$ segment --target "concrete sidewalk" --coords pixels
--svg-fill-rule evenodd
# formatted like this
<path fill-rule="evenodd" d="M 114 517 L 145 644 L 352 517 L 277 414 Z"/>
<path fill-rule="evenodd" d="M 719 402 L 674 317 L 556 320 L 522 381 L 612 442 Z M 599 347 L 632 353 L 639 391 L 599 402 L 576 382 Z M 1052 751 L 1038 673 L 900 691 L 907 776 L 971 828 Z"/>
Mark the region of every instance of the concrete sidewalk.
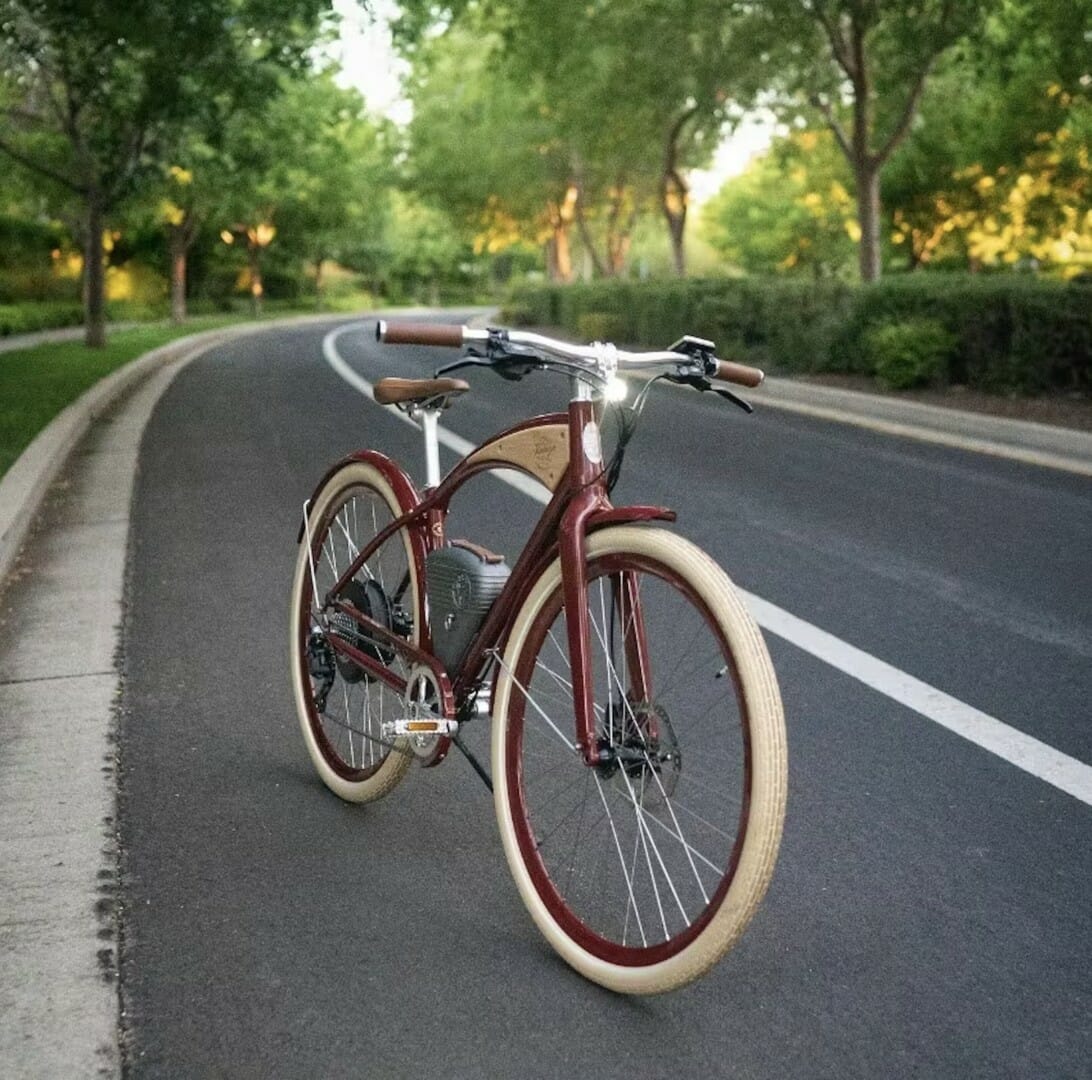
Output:
<path fill-rule="evenodd" d="M 118 1076 L 116 952 L 115 758 L 112 733 L 120 677 L 116 667 L 117 629 L 121 619 L 131 492 L 141 436 L 153 406 L 185 359 L 163 368 L 93 424 L 48 495 L 5 592 L 0 613 L 0 909 L 0 1060 L 5 1078 Z"/>

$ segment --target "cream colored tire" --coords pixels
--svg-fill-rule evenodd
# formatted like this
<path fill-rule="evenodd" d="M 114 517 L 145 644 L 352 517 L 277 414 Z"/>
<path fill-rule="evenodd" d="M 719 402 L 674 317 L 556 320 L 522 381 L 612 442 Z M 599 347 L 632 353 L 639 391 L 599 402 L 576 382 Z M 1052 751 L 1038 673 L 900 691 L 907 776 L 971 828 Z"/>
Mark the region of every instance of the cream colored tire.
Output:
<path fill-rule="evenodd" d="M 776 862 L 786 806 L 787 756 L 783 710 L 775 674 L 762 636 L 725 572 L 695 545 L 662 529 L 625 525 L 599 531 L 588 538 L 588 566 L 597 560 L 604 581 L 609 566 L 623 566 L 625 556 L 668 570 L 704 601 L 705 612 L 695 624 L 708 627 L 714 619 L 721 639 L 710 630 L 708 649 L 727 650 L 738 674 L 730 700 L 737 703 L 750 744 L 749 804 L 741 797 L 740 830 L 734 842 L 735 872 L 722 874 L 720 901 L 706 904 L 703 915 L 676 937 L 678 951 L 646 965 L 631 956 L 625 964 L 606 959 L 599 948 L 578 942 L 580 923 L 565 929 L 566 912 L 558 913 L 556 900 L 543 899 L 553 886 L 543 887 L 544 865 L 538 855 L 550 840 L 529 824 L 529 810 L 517 816 L 516 807 L 527 807 L 522 790 L 529 746 L 517 751 L 516 745 L 530 736 L 509 731 L 512 706 L 525 718 L 512 723 L 522 729 L 533 712 L 521 699 L 536 693 L 518 675 L 523 670 L 531 681 L 540 675 L 538 655 L 546 656 L 546 633 L 552 634 L 561 581 L 560 561 L 555 561 L 538 579 L 516 617 L 505 650 L 494 702 L 492 758 L 495 807 L 506 858 L 523 902 L 550 945 L 580 974 L 616 992 L 648 995 L 680 987 L 708 971 L 739 938 L 763 899 Z M 594 795 L 602 794 L 604 808 L 634 798 L 637 780 L 624 775 L 625 788 L 618 784 L 618 773 L 605 781 L 575 754 L 574 768 L 597 774 L 586 782 Z M 664 821 L 675 821 L 674 798 L 664 787 L 672 757 L 667 753 L 667 762 L 654 777 L 651 770 L 640 776 L 642 805 L 650 790 L 660 801 L 656 814 Z M 687 767 L 697 770 L 704 764 L 694 745 L 676 747 L 680 786 L 687 777 Z M 650 850 L 653 833 L 651 816 L 633 844 L 633 865 L 641 864 L 641 845 Z M 571 715 L 562 715 L 559 706 L 556 722 L 571 739 L 575 727 Z M 623 877 L 629 853 L 614 835 Z M 650 570 L 651 587 L 641 578 L 642 587 L 658 596 L 659 581 Z M 690 592 L 663 581 L 665 594 L 676 588 L 685 606 Z M 669 927 L 665 925 L 662 952 L 671 951 Z M 520 850 L 520 828 L 534 851 Z M 689 825 L 678 825 L 678 839 L 689 838 Z M 649 859 L 649 881 L 656 882 L 655 860 Z M 668 850 L 659 822 L 654 833 Z M 625 877 L 631 902 L 636 887 Z M 557 755 L 567 752 L 559 736 Z M 635 820 L 641 823 L 644 810 L 635 810 Z M 551 641 L 551 658 L 561 654 Z M 605 851 L 611 851 L 609 839 L 601 839 Z M 525 648 L 537 656 L 520 658 Z M 664 904 L 671 905 L 669 893 L 664 889 Z M 658 794 L 645 777 L 660 785 Z M 626 906 L 626 923 L 631 924 L 631 911 Z M 660 740 L 666 721 L 659 719 Z M 543 728 L 542 740 L 554 737 Z M 700 723 L 716 725 L 703 715 Z M 589 593 L 593 619 L 596 609 Z"/>
<path fill-rule="evenodd" d="M 297 715 L 310 758 L 324 784 L 343 800 L 355 803 L 371 802 L 387 794 L 402 780 L 413 761 L 413 755 L 403 739 L 390 749 L 362 736 L 359 745 L 354 745 L 353 727 L 359 723 L 363 731 L 366 720 L 356 720 L 358 714 L 367 716 L 367 728 L 370 732 L 383 712 L 371 706 L 373 697 L 387 709 L 399 707 L 399 695 L 375 682 L 343 683 L 340 673 L 335 680 L 334 692 L 344 695 L 349 750 L 345 750 L 345 736 L 314 711 L 311 680 L 307 673 L 306 636 L 300 626 L 309 609 L 312 589 L 307 537 L 317 544 L 316 530 L 326 530 L 342 517 L 349 530 L 369 528 L 367 522 L 361 524 L 360 502 L 376 509 L 376 521 L 383 527 L 379 515 L 385 511 L 388 522 L 403 513 L 393 490 L 379 471 L 366 462 L 353 462 L 344 465 L 325 483 L 310 506 L 307 532 L 300 542 L 291 596 L 290 633 L 290 665 Z M 369 563 L 379 567 L 376 559 L 387 559 L 387 565 L 401 573 L 407 566 L 410 578 L 407 606 L 416 611 L 415 598 L 420 587 L 408 534 L 392 536 Z M 338 553 L 333 560 L 316 558 L 319 591 L 332 584 L 334 567 L 342 571 L 349 561 L 338 563 Z M 415 625 L 410 640 L 416 642 L 419 630 Z M 358 511 L 354 522 L 348 512 L 351 507 Z M 361 769 L 349 768 L 356 765 L 359 753 Z M 330 708 L 341 708 L 339 698 Z M 332 739 L 342 739 L 336 747 Z"/>

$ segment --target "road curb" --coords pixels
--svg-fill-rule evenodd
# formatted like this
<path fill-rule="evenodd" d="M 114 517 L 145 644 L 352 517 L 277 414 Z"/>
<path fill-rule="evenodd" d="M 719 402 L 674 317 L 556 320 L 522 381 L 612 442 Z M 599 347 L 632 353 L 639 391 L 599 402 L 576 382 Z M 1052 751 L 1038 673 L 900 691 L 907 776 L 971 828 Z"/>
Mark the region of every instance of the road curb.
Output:
<path fill-rule="evenodd" d="M 0 590 L 6 581 L 46 493 L 93 422 L 129 391 L 162 367 L 177 360 L 190 361 L 211 348 L 232 339 L 272 329 L 340 319 L 339 315 L 317 314 L 241 324 L 195 333 L 168 343 L 136 358 L 97 382 L 63 410 L 39 433 L 0 480 Z"/>
<path fill-rule="evenodd" d="M 855 426 L 886 434 L 937 444 L 1084 475 L 1092 475 L 1092 433 L 1072 429 L 888 397 L 783 378 L 767 378 L 756 400 L 769 407 Z"/>

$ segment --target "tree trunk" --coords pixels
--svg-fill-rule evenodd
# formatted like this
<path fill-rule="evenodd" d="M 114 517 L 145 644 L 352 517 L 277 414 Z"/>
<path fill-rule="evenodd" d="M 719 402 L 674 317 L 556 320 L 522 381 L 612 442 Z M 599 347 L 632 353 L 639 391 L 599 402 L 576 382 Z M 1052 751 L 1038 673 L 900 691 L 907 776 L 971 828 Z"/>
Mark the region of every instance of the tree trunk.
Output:
<path fill-rule="evenodd" d="M 315 278 L 316 300 L 316 308 L 321 309 L 323 305 L 323 291 L 324 287 L 323 276 L 325 257 L 320 255 L 315 260 Z"/>
<path fill-rule="evenodd" d="M 262 302 L 264 294 L 264 288 L 262 280 L 260 255 L 261 249 L 255 241 L 251 241 L 248 248 L 248 259 L 250 278 L 251 310 L 252 315 L 256 317 L 262 313 Z"/>
<path fill-rule="evenodd" d="M 858 162 L 856 169 L 858 212 L 861 235 L 859 245 L 859 261 L 861 280 L 867 283 L 876 282 L 881 275 L 880 220 L 880 183 L 879 168 L 865 162 Z"/>
<path fill-rule="evenodd" d="M 561 283 L 572 282 L 573 276 L 570 229 L 576 217 L 579 189 L 575 183 L 570 183 L 562 200 L 558 203 L 550 201 L 547 206 L 547 213 L 551 231 L 551 236 L 546 247 L 547 271 L 551 280 Z"/>
<path fill-rule="evenodd" d="M 686 211 L 685 206 L 680 213 L 673 213 L 665 207 L 665 215 L 667 219 L 670 239 L 672 247 L 673 263 L 676 274 L 680 277 L 686 277 L 685 234 Z"/>
<path fill-rule="evenodd" d="M 690 195 L 689 186 L 679 166 L 680 147 L 679 143 L 686 124 L 698 111 L 698 105 L 694 104 L 676 118 L 666 136 L 664 162 L 660 183 L 660 197 L 661 207 L 667 221 L 675 271 L 678 277 L 686 277 L 686 263 L 684 242 L 686 221 Z"/>
<path fill-rule="evenodd" d="M 176 324 L 185 322 L 187 315 L 186 284 L 187 274 L 187 246 L 180 232 L 172 230 L 170 239 L 171 279 L 171 320 Z"/>
<path fill-rule="evenodd" d="M 105 275 L 103 242 L 104 214 L 101 196 L 93 191 L 87 197 L 87 232 L 84 265 L 85 344 L 89 347 L 103 347 L 106 343 L 105 312 Z"/>
<path fill-rule="evenodd" d="M 569 222 L 556 222 L 553 227 L 553 233 L 549 243 L 550 249 L 550 267 L 552 280 L 561 283 L 569 283 L 572 279 L 573 273 L 572 266 L 571 243 L 569 233 Z"/>
<path fill-rule="evenodd" d="M 608 272 L 604 267 L 596 248 L 595 242 L 583 212 L 583 193 L 577 203 L 576 219 L 583 244 L 586 261 L 590 261 L 592 273 L 587 276 L 609 276 Z"/>
<path fill-rule="evenodd" d="M 661 182 L 661 207 L 667 223 L 672 250 L 674 268 L 678 277 L 686 277 L 685 232 L 689 198 L 689 191 L 685 182 L 677 172 L 664 175 Z"/>

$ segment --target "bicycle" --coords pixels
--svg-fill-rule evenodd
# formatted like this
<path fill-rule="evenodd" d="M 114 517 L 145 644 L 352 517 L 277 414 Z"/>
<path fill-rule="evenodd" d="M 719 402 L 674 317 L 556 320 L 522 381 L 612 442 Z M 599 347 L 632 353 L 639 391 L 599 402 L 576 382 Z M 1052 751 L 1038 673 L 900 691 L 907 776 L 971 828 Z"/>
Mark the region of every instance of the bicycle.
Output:
<path fill-rule="evenodd" d="M 291 649 L 294 696 L 310 758 L 325 784 L 345 801 L 370 802 L 391 792 L 415 759 L 432 768 L 456 745 L 492 790 L 504 851 L 523 903 L 550 944 L 580 974 L 615 991 L 641 994 L 676 989 L 708 971 L 738 939 L 767 891 L 779 847 L 785 808 L 787 767 L 784 719 L 776 677 L 762 636 L 724 571 L 695 545 L 662 527 L 676 516 L 663 506 L 613 506 L 608 498 L 650 388 L 660 379 L 720 394 L 749 411 L 751 407 L 714 381 L 758 386 L 763 372 L 716 358 L 714 343 L 688 336 L 663 352 L 632 353 L 602 343 L 579 347 L 533 333 L 441 325 L 379 322 L 375 334 L 386 343 L 466 348 L 463 355 L 427 379 L 382 379 L 374 385 L 374 400 L 408 411 L 425 433 L 426 487 L 419 492 L 405 469 L 375 449 L 355 452 L 328 471 L 304 506 L 292 599 Z M 514 381 L 541 369 L 567 374 L 572 389 L 567 410 L 520 422 L 478 446 L 440 479 L 437 419 L 470 386 L 450 373 L 468 366 L 487 367 Z M 445 537 L 445 518 L 452 498 L 468 478 L 498 468 L 517 470 L 544 485 L 550 501 L 514 566 L 474 543 Z M 491 776 L 459 736 L 464 724 L 492 715 Z M 653 375 L 629 406 L 611 403 L 621 370 Z M 618 446 L 605 461 L 600 426 L 608 406 L 619 410 Z"/>

